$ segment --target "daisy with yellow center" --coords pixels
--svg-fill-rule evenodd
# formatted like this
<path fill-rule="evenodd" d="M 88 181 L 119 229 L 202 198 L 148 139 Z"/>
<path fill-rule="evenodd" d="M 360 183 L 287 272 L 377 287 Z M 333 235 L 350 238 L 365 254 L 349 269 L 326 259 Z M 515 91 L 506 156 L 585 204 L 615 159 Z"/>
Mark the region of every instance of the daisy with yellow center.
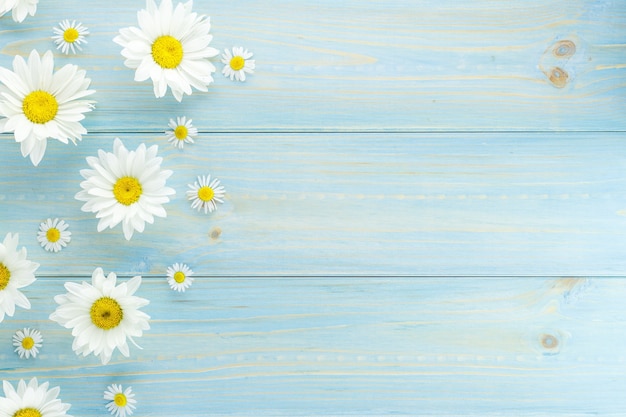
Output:
<path fill-rule="evenodd" d="M 14 315 L 16 305 L 29 310 L 31 306 L 29 301 L 20 290 L 21 289 L 33 283 L 36 279 L 34 273 L 38 269 L 39 264 L 26 259 L 27 251 L 25 246 L 18 250 L 19 238 L 18 234 L 12 234 L 8 233 L 0 245 L 0 323 L 4 320 L 5 314 L 11 317 Z"/>
<path fill-rule="evenodd" d="M 19 354 L 20 358 L 26 357 L 26 359 L 31 357 L 35 358 L 42 346 L 43 339 L 41 334 L 38 330 L 27 328 L 22 329 L 24 330 L 18 330 L 13 336 L 13 346 L 15 346 L 15 352 Z"/>
<path fill-rule="evenodd" d="M 185 264 L 179 263 L 175 263 L 175 264 L 167 268 L 167 281 L 171 289 L 179 292 L 183 292 L 192 285 L 193 280 L 192 275 L 195 273 Z"/>
<path fill-rule="evenodd" d="M 0 83 L 4 84 L 0 98 L 0 120 L 0 132 L 13 132 L 15 141 L 21 144 L 21 152 L 24 157 L 29 156 L 35 166 L 40 163 L 45 153 L 48 138 L 52 138 L 66 144 L 70 141 L 75 144 L 87 131 L 80 122 L 85 118 L 84 114 L 93 110 L 93 101 L 83 99 L 96 91 L 88 89 L 91 80 L 85 77 L 86 73 L 74 65 L 67 64 L 54 73 L 53 52 L 47 51 L 42 57 L 34 49 L 30 54 L 27 62 L 20 56 L 16 56 L 13 61 L 13 71 L 0 66 Z"/>
<path fill-rule="evenodd" d="M 37 8 L 38 0 L 0 0 L 0 16 L 2 16 L 10 11 L 12 12 L 12 19 L 16 22 L 22 23 L 27 15 L 34 16 L 36 12 Z"/>
<path fill-rule="evenodd" d="M 166 130 L 167 140 L 176 147 L 183 149 L 184 143 L 194 143 L 193 138 L 198 135 L 198 130 L 192 124 L 192 119 L 187 120 L 185 116 L 177 117 L 177 120 L 170 119 L 169 124 L 170 130 Z"/>
<path fill-rule="evenodd" d="M 113 384 L 108 386 L 104 394 L 104 399 L 111 402 L 106 404 L 106 407 L 109 412 L 116 417 L 124 417 L 132 415 L 136 405 L 137 401 L 134 399 L 135 395 L 132 391 L 132 387 L 128 387 L 125 391 L 121 385 Z"/>
<path fill-rule="evenodd" d="M 211 175 L 199 176 L 193 185 L 189 183 L 188 187 L 190 188 L 187 192 L 187 196 L 188 200 L 192 201 L 191 208 L 200 211 L 204 210 L 204 213 L 213 212 L 217 207 L 217 203 L 223 203 L 223 200 L 225 193 L 224 187 L 220 185 L 220 181 L 216 179 L 211 180 Z"/>
<path fill-rule="evenodd" d="M 65 283 L 67 294 L 57 295 L 54 299 L 59 305 L 55 311 L 50 315 L 50 319 L 71 330 L 74 337 L 73 349 L 76 353 L 85 356 L 92 353 L 100 357 L 103 364 L 108 364 L 116 347 L 125 357 L 129 357 L 129 348 L 127 339 L 136 345 L 133 338 L 142 336 L 144 330 L 149 330 L 149 316 L 138 309 L 147 305 L 150 301 L 133 295 L 139 289 L 141 282 L 141 276 L 136 276 L 126 282 L 116 285 L 117 279 L 116 274 L 111 272 L 106 277 L 101 267 L 93 271 L 91 284 L 84 282 L 80 284 L 69 282 Z"/>
<path fill-rule="evenodd" d="M 3 381 L 3 385 L 4 397 L 0 396 L 0 416 L 17 417 L 71 417 L 67 413 L 71 405 L 63 402 L 58 398 L 60 391 L 60 387 L 54 387 L 49 390 L 49 383 L 38 384 L 37 378 L 32 378 L 28 383 L 24 380 L 20 380 L 16 389 L 7 380 Z"/>
<path fill-rule="evenodd" d="M 77 23 L 74 19 L 70 24 L 69 20 L 65 20 L 60 22 L 58 27 L 53 28 L 54 35 L 52 37 L 58 49 L 65 54 L 69 54 L 70 49 L 72 53 L 76 54 L 76 49 L 82 50 L 80 45 L 88 42 L 85 38 L 89 33 L 88 29 L 81 23 Z"/>
<path fill-rule="evenodd" d="M 231 80 L 235 79 L 242 82 L 246 81 L 246 73 L 253 74 L 255 67 L 255 60 L 250 59 L 253 55 L 252 53 L 242 47 L 233 47 L 232 50 L 225 49 L 223 54 L 221 56 L 222 63 L 225 64 L 222 70 L 223 75 L 230 78 Z"/>
<path fill-rule="evenodd" d="M 58 218 L 52 219 L 48 218 L 46 221 L 41 223 L 38 232 L 37 239 L 41 246 L 47 251 L 59 252 L 62 249 L 67 246 L 71 239 L 71 232 L 67 231 L 68 225 L 64 220 L 59 220 Z"/>
<path fill-rule="evenodd" d="M 214 66 L 208 59 L 218 55 L 218 50 L 208 46 L 213 37 L 209 34 L 211 27 L 209 17 L 192 12 L 193 2 L 179 3 L 174 7 L 171 0 L 162 0 L 159 6 L 152 0 L 147 0 L 146 7 L 138 12 L 138 27 L 122 28 L 113 41 L 123 47 L 121 54 L 126 58 L 125 65 L 135 70 L 135 81 L 144 81 L 150 78 L 153 83 L 155 97 L 164 97 L 169 86 L 176 100 L 180 102 L 184 94 L 192 95 L 192 88 L 206 92 L 209 84 L 213 82 L 212 73 L 216 71 Z"/>
<path fill-rule="evenodd" d="M 81 174 L 85 180 L 80 184 L 83 190 L 77 193 L 75 199 L 86 202 L 82 207 L 82 211 L 96 213 L 96 218 L 100 219 L 96 230 L 100 232 L 107 228 L 113 228 L 121 222 L 125 238 L 130 240 L 135 230 L 143 233 L 146 222 L 152 224 L 155 216 L 165 218 L 167 214 L 162 205 L 170 201 L 169 196 L 176 194 L 173 189 L 165 186 L 167 179 L 172 175 L 172 171 L 161 169 L 162 158 L 157 156 L 158 146 L 154 145 L 148 148 L 142 142 L 136 150 L 128 151 L 119 138 L 115 138 L 112 153 L 98 150 L 98 157 L 88 157 L 87 162 L 92 169 L 81 170 Z"/>

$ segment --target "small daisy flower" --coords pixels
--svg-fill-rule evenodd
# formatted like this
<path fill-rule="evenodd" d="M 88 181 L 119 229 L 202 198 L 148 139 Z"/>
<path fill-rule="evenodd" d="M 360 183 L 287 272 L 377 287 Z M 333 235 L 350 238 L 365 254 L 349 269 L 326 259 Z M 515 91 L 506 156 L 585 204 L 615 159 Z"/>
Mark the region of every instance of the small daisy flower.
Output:
<path fill-rule="evenodd" d="M 36 279 L 34 273 L 38 269 L 39 264 L 26 259 L 27 251 L 23 246 L 18 252 L 17 247 L 19 243 L 19 235 L 8 233 L 0 245 L 0 323 L 4 320 L 5 314 L 9 316 L 13 316 L 16 305 L 26 309 L 30 309 L 31 305 L 28 299 L 18 290 L 33 283 Z"/>
<path fill-rule="evenodd" d="M 71 404 L 63 403 L 57 398 L 60 392 L 60 388 L 56 387 L 48 389 L 50 383 L 46 382 L 40 385 L 35 377 L 28 382 L 20 380 L 16 390 L 7 380 L 3 381 L 4 398 L 0 396 L 0 416 L 25 417 L 72 417 L 66 413 L 71 408 Z"/>
<path fill-rule="evenodd" d="M 29 156 L 35 167 L 42 159 L 45 152 L 48 138 L 54 138 L 66 144 L 70 141 L 75 144 L 87 131 L 80 122 L 85 117 L 83 113 L 90 112 L 93 108 L 93 101 L 83 99 L 96 91 L 88 89 L 91 80 L 85 77 L 86 73 L 75 65 L 67 64 L 54 73 L 53 52 L 47 51 L 42 57 L 34 49 L 30 54 L 27 62 L 20 56 L 16 56 L 13 61 L 13 71 L 0 66 L 0 84 L 0 118 L 0 132 L 13 132 L 15 141 L 21 144 L 21 152 L 24 157 Z"/>
<path fill-rule="evenodd" d="M 149 300 L 133 295 L 139 289 L 141 282 L 141 276 L 136 276 L 126 282 L 116 285 L 117 279 L 116 274 L 112 272 L 105 277 L 102 268 L 98 268 L 93 271 L 91 284 L 84 282 L 80 284 L 69 282 L 64 283 L 67 293 L 55 296 L 54 299 L 59 305 L 54 312 L 50 315 L 50 319 L 71 330 L 74 340 L 72 347 L 75 352 L 84 356 L 93 353 L 101 358 L 102 364 L 108 364 L 116 347 L 125 357 L 129 357 L 129 348 L 127 339 L 137 346 L 132 337 L 141 337 L 144 331 L 150 328 L 148 321 L 150 317 L 139 309 L 149 304 Z"/>
<path fill-rule="evenodd" d="M 19 23 L 23 22 L 27 15 L 34 16 L 37 8 L 38 0 L 0 0 L 0 17 L 12 10 L 12 17 L 14 21 Z"/>
<path fill-rule="evenodd" d="M 161 170 L 162 157 L 157 157 L 158 146 L 154 145 L 148 148 L 142 142 L 136 150 L 127 150 L 119 138 L 115 138 L 112 153 L 99 150 L 98 157 L 88 157 L 87 162 L 92 169 L 86 169 L 79 171 L 85 180 L 80 184 L 83 189 L 74 196 L 77 200 L 86 202 L 82 207 L 82 211 L 96 213 L 96 218 L 100 219 L 97 227 L 98 233 L 107 228 L 113 228 L 121 222 L 125 240 L 130 240 L 134 231 L 143 232 L 146 222 L 152 224 L 155 216 L 164 218 L 168 215 L 162 205 L 170 201 L 168 196 L 175 194 L 175 190 L 165 186 L 167 180 L 172 174 L 172 170 Z"/>
<path fill-rule="evenodd" d="M 133 411 L 136 407 L 135 404 L 138 402 L 134 399 L 135 395 L 132 391 L 132 387 L 128 387 L 125 391 L 121 385 L 113 384 L 108 386 L 104 394 L 104 399 L 110 401 L 106 406 L 107 410 L 113 415 L 117 417 L 124 417 L 132 415 Z"/>
<path fill-rule="evenodd" d="M 170 119 L 169 126 L 172 130 L 166 130 L 167 140 L 176 147 L 183 149 L 185 143 L 194 143 L 193 137 L 197 136 L 198 132 L 197 128 L 193 127 L 192 123 L 192 119 L 187 120 L 185 116 L 177 117 L 177 120 Z"/>
<path fill-rule="evenodd" d="M 255 67 L 255 60 L 250 59 L 253 55 L 253 54 L 241 47 L 233 47 L 232 52 L 226 48 L 221 56 L 221 60 L 225 65 L 223 68 L 222 72 L 226 77 L 230 77 L 231 81 L 234 78 L 239 81 L 243 82 L 247 79 L 245 73 L 253 74 Z"/>
<path fill-rule="evenodd" d="M 88 42 L 85 38 L 89 33 L 87 28 L 79 22 L 78 25 L 74 19 L 70 24 L 69 20 L 65 20 L 60 22 L 58 27 L 53 28 L 54 35 L 52 38 L 58 49 L 65 54 L 69 54 L 69 50 L 76 55 L 76 49 L 82 50 L 80 45 Z"/>
<path fill-rule="evenodd" d="M 209 17 L 192 12 L 193 2 L 179 3 L 174 7 L 171 0 L 162 0 L 159 6 L 152 0 L 147 0 L 146 7 L 138 12 L 139 27 L 122 28 L 113 41 L 123 47 L 121 54 L 126 58 L 125 65 L 135 70 L 135 81 L 144 81 L 150 78 L 153 83 L 154 94 L 157 98 L 165 96 L 168 86 L 176 100 L 181 102 L 184 94 L 192 95 L 192 87 L 205 93 L 209 84 L 213 82 L 212 74 L 217 69 L 208 59 L 218 55 L 219 51 L 209 46 L 213 36 L 209 34 L 211 27 Z"/>
<path fill-rule="evenodd" d="M 58 218 L 52 219 L 48 218 L 46 221 L 41 223 L 38 231 L 37 240 L 46 251 L 58 252 L 62 249 L 67 246 L 71 239 L 71 232 L 67 231 L 68 225 L 64 220 L 59 220 Z"/>
<path fill-rule="evenodd" d="M 216 202 L 223 203 L 223 199 L 225 194 L 224 187 L 220 185 L 220 181 L 216 179 L 211 180 L 211 175 L 197 177 L 197 181 L 192 185 L 188 185 L 189 189 L 187 193 L 188 200 L 192 201 L 191 207 L 199 211 L 204 210 L 204 213 L 213 212 L 217 207 Z"/>
<path fill-rule="evenodd" d="M 190 287 L 193 281 L 192 274 L 193 276 L 193 271 L 185 264 L 176 263 L 172 266 L 167 268 L 167 280 L 171 288 L 179 292 L 183 292 L 189 287 Z"/>
<path fill-rule="evenodd" d="M 19 354 L 20 358 L 26 357 L 26 359 L 31 357 L 35 358 L 42 346 L 43 339 L 41 334 L 38 330 L 27 328 L 22 329 L 24 330 L 18 330 L 13 337 L 13 344 L 16 348 L 14 351 Z"/>

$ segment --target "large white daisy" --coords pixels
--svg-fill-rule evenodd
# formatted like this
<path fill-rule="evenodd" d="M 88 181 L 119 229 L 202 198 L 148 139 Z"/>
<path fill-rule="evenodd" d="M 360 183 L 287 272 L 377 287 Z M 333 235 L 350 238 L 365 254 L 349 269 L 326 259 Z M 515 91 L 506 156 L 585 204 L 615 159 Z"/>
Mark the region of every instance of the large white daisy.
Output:
<path fill-rule="evenodd" d="M 27 251 L 24 246 L 18 251 L 17 247 L 19 243 L 19 235 L 8 233 L 0 245 L 0 324 L 6 315 L 13 316 L 16 305 L 29 310 L 31 306 L 29 301 L 19 289 L 23 288 L 33 283 L 36 279 L 34 273 L 38 269 L 39 264 L 26 259 Z"/>
<path fill-rule="evenodd" d="M 148 321 L 150 317 L 138 309 L 149 304 L 149 300 L 134 296 L 141 283 L 141 276 L 136 276 L 126 282 L 116 285 L 117 275 L 111 271 L 106 278 L 101 267 L 93 271 L 91 284 L 84 282 L 80 284 L 69 282 L 65 283 L 67 293 L 53 297 L 59 305 L 55 311 L 50 315 L 50 319 L 71 330 L 74 340 L 72 348 L 76 353 L 85 356 L 92 353 L 100 357 L 103 364 L 108 363 L 115 348 L 119 349 L 124 356 L 129 357 L 129 348 L 127 339 L 136 345 L 133 338 L 142 336 L 144 330 L 150 329 Z"/>
<path fill-rule="evenodd" d="M 96 91 L 88 89 L 91 80 L 85 77 L 86 73 L 75 65 L 67 64 L 54 73 L 53 52 L 47 51 L 42 57 L 34 49 L 30 54 L 27 62 L 20 56 L 16 56 L 13 61 L 13 71 L 0 66 L 0 117 L 0 132 L 14 132 L 14 138 L 20 145 L 23 157 L 29 156 L 34 166 L 38 165 L 45 153 L 48 138 L 53 138 L 67 144 L 69 140 L 75 144 L 87 131 L 80 122 L 86 113 L 93 109 L 93 101 L 83 99 Z"/>
<path fill-rule="evenodd" d="M 100 232 L 106 228 L 112 228 L 121 222 L 125 238 L 130 241 L 134 231 L 143 232 L 146 222 L 152 224 L 155 216 L 166 217 L 166 212 L 162 205 L 170 201 L 168 196 L 175 194 L 175 190 L 165 186 L 167 179 L 171 176 L 172 170 L 161 170 L 162 157 L 157 157 L 158 146 L 154 145 L 148 148 L 142 142 L 136 150 L 127 150 L 119 138 L 114 140 L 113 153 L 98 150 L 98 157 L 88 157 L 87 162 L 92 169 L 86 169 L 79 171 L 86 181 L 80 182 L 83 190 L 77 193 L 75 198 L 86 202 L 82 207 L 82 211 L 95 213 L 100 220 L 96 229 Z"/>
<path fill-rule="evenodd" d="M 218 55 L 219 50 L 208 46 L 212 39 L 210 20 L 207 16 L 192 12 L 193 2 L 179 3 L 174 8 L 171 0 L 163 0 L 158 7 L 153 0 L 147 0 L 146 7 L 138 12 L 138 27 L 121 28 L 119 35 L 114 38 L 115 42 L 123 47 L 121 54 L 126 58 L 125 65 L 135 70 L 135 81 L 152 80 L 156 97 L 164 97 L 169 86 L 176 100 L 180 102 L 184 94 L 192 95 L 192 88 L 206 92 L 209 84 L 213 82 L 212 74 L 216 67 L 207 59 Z"/>
<path fill-rule="evenodd" d="M 57 398 L 60 392 L 60 387 L 55 387 L 48 389 L 50 383 L 46 382 L 40 385 L 35 377 L 28 382 L 20 380 L 16 390 L 7 380 L 3 381 L 4 398 L 0 396 L 0 416 L 17 417 L 72 417 L 66 413 L 72 405 L 63 402 Z"/>
<path fill-rule="evenodd" d="M 23 22 L 27 15 L 34 16 L 36 12 L 37 8 L 38 0 L 0 0 L 0 16 L 3 16 L 6 12 L 12 11 L 12 17 L 15 22 Z"/>

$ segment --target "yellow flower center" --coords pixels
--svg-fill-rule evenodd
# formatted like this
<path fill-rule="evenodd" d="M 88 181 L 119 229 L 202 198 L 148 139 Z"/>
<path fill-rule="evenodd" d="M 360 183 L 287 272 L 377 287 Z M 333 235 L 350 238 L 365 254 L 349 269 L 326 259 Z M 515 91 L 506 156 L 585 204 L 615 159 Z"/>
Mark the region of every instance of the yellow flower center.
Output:
<path fill-rule="evenodd" d="M 118 179 L 115 184 L 113 188 L 113 193 L 118 202 L 121 204 L 128 206 L 138 201 L 141 195 L 143 190 L 141 185 L 137 179 L 133 177 L 126 176 Z"/>
<path fill-rule="evenodd" d="M 186 276 L 185 275 L 182 271 L 177 271 L 174 275 L 173 277 L 174 279 L 177 283 L 181 283 L 185 281 Z"/>
<path fill-rule="evenodd" d="M 127 400 L 126 396 L 122 393 L 118 393 L 114 396 L 114 400 L 115 404 L 119 407 L 123 407 L 126 406 L 127 402 Z"/>
<path fill-rule="evenodd" d="M 174 132 L 175 136 L 178 140 L 183 140 L 187 137 L 188 133 L 188 131 L 187 127 L 183 125 L 178 125 L 180 126 L 177 126 Z"/>
<path fill-rule="evenodd" d="M 11 275 L 11 274 L 8 268 L 1 262 L 0 263 L 0 290 L 4 290 L 7 286 L 9 282 Z"/>
<path fill-rule="evenodd" d="M 37 90 L 28 94 L 24 99 L 22 104 L 22 108 L 26 118 L 33 123 L 44 124 L 54 119 L 58 110 L 58 103 L 55 97 L 46 91 Z"/>
<path fill-rule="evenodd" d="M 157 38 L 152 45 L 152 55 L 155 62 L 163 68 L 168 69 L 172 69 L 177 67 L 183 59 L 183 50 L 182 43 L 174 37 L 168 35 L 164 35 Z"/>
<path fill-rule="evenodd" d="M 123 318 L 123 310 L 117 301 L 109 297 L 102 297 L 94 302 L 91 307 L 90 314 L 92 322 L 94 325 L 104 330 L 108 330 L 117 327 Z"/>
<path fill-rule="evenodd" d="M 42 415 L 40 411 L 34 408 L 24 408 L 20 409 L 13 414 L 13 417 L 42 417 Z"/>
<path fill-rule="evenodd" d="M 214 192 L 212 188 L 208 186 L 204 186 L 199 189 L 197 194 L 199 199 L 205 202 L 211 201 L 212 200 L 214 196 Z"/>
<path fill-rule="evenodd" d="M 79 32 L 74 28 L 70 27 L 64 31 L 63 37 L 66 42 L 71 43 L 75 42 L 79 37 Z"/>
<path fill-rule="evenodd" d="M 26 336 L 22 341 L 22 347 L 27 350 L 29 350 L 33 347 L 35 343 L 33 338 L 29 336 Z"/>
<path fill-rule="evenodd" d="M 53 227 L 48 229 L 46 233 L 46 237 L 48 241 L 53 243 L 57 242 L 60 238 L 61 234 L 59 230 Z"/>
<path fill-rule="evenodd" d="M 230 66 L 233 70 L 238 71 L 244 68 L 245 63 L 245 59 L 243 57 L 239 56 L 234 56 L 230 61 Z"/>

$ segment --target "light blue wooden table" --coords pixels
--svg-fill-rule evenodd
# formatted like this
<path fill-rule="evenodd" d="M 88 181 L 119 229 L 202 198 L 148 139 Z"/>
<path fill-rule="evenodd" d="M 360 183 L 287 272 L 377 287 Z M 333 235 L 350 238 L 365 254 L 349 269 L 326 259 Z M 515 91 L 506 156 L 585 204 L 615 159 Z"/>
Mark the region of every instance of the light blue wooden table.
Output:
<path fill-rule="evenodd" d="M 13 57 L 54 48 L 51 29 L 62 19 L 77 19 L 91 29 L 84 52 L 70 57 L 55 53 L 55 64 L 75 63 L 89 72 L 98 105 L 83 123 L 90 133 L 76 147 L 51 142 L 38 168 L 22 157 L 12 135 L 0 134 L 0 236 L 18 232 L 31 260 L 41 263 L 37 282 L 24 290 L 34 306 L 0 322 L 0 378 L 14 383 L 34 376 L 59 386 L 73 416 L 106 416 L 102 392 L 111 383 L 131 384 L 138 400 L 136 416 L 284 415 L 565 416 L 585 415 L 624 416 L 626 410 L 626 2 L 611 0 L 437 0 L 334 1 L 290 0 L 221 2 L 195 1 L 194 10 L 211 16 L 214 48 L 244 46 L 254 52 L 258 70 L 244 83 L 234 83 L 217 72 L 208 93 L 195 93 L 178 104 L 171 96 L 156 100 L 149 83 L 136 83 L 112 40 L 120 28 L 136 25 L 136 12 L 146 4 L 141 1 L 41 0 L 36 15 L 19 24 L 7 16 L 0 18 L 0 66 L 10 67 Z M 164 168 L 175 171 L 168 184 L 178 192 L 166 208 L 169 215 L 126 242 L 119 227 L 97 234 L 94 215 L 82 212 L 75 198 L 86 157 L 111 148 L 116 136 L 129 146 L 158 145 Z M 47 319 L 65 282 L 89 280 L 95 266 L 123 277 L 144 276 L 139 295 L 150 300 L 151 327 L 127 359 L 116 352 L 108 365 L 73 354 L 71 332 Z M 211 216 L 192 211 L 184 195 L 188 184 L 208 173 L 220 178 L 227 191 L 225 203 Z M 45 252 L 35 240 L 40 221 L 61 216 L 71 225 L 72 243 L 59 254 Z M 201 132 L 196 142 L 180 151 L 167 143 L 164 132 L 171 117 L 190 116 Z M 20 360 L 11 346 L 12 333 L 25 326 L 41 329 L 45 344 L 36 360 Z M 175 262 L 186 262 L 196 273 L 197 279 L 186 293 L 171 292 L 165 279 L 166 268 Z"/>

